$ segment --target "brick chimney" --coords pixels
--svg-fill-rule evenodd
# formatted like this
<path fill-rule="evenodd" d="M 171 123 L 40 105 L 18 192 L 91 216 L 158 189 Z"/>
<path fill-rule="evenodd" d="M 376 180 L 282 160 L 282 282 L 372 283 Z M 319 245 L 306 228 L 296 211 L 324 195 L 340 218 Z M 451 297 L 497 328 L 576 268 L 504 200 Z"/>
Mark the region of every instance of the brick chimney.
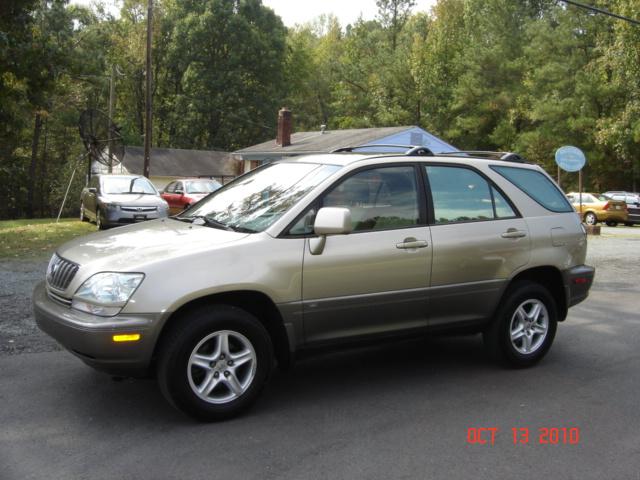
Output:
<path fill-rule="evenodd" d="M 278 126 L 277 133 L 276 144 L 285 147 L 291 145 L 292 123 L 292 116 L 291 111 L 284 107 L 278 112 Z"/>

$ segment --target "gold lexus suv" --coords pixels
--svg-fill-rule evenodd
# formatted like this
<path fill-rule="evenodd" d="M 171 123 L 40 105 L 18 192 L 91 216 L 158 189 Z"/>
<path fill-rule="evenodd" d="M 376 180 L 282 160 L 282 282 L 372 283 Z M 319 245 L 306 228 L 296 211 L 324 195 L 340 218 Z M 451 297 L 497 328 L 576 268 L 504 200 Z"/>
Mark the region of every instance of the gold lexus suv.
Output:
<path fill-rule="evenodd" d="M 35 288 L 33 299 L 37 325 L 87 364 L 115 374 L 135 376 L 155 374 L 166 398 L 177 408 L 201 420 L 218 420 L 236 415 L 255 401 L 276 364 L 286 368 L 297 355 L 317 349 L 447 330 L 482 332 L 490 354 L 512 367 L 529 367 L 541 359 L 552 345 L 558 323 L 566 319 L 568 308 L 586 298 L 594 277 L 594 268 L 584 265 L 587 245 L 585 229 L 561 190 L 540 167 L 524 163 L 518 155 L 486 152 L 461 152 L 435 155 L 422 146 L 400 153 L 357 153 L 355 149 L 270 163 L 234 180 L 177 216 L 126 226 L 76 239 L 59 247 L 50 262 L 45 280 Z"/>

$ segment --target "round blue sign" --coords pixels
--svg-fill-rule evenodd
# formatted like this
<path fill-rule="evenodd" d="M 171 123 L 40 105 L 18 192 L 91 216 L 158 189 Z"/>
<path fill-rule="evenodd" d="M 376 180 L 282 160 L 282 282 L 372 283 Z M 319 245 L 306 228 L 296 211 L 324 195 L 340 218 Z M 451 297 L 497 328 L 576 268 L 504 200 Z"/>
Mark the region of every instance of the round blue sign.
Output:
<path fill-rule="evenodd" d="M 555 156 L 555 161 L 560 168 L 568 172 L 576 172 L 582 169 L 586 162 L 586 158 L 583 152 L 579 148 L 572 146 L 563 146 L 556 151 Z"/>

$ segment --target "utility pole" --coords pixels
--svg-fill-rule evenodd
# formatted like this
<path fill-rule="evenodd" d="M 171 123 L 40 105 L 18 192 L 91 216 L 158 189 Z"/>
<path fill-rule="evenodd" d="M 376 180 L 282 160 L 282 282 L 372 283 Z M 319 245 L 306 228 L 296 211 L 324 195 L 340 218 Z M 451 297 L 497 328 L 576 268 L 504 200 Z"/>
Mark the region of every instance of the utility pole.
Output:
<path fill-rule="evenodd" d="M 115 82 L 116 66 L 114 62 L 111 67 L 110 83 L 109 104 L 108 114 L 110 122 L 108 136 L 109 134 L 108 143 L 108 150 L 109 160 L 108 173 L 111 174 L 113 170 L 113 156 L 112 147 L 113 141 L 112 136 L 111 125 L 113 122 L 113 115 L 115 99 Z"/>
<path fill-rule="evenodd" d="M 144 153 L 144 164 L 143 175 L 148 178 L 150 173 L 150 152 L 152 140 L 152 64 L 151 57 L 152 35 L 153 4 L 153 0 L 148 0 L 147 25 L 146 65 L 146 119 L 145 130 Z"/>

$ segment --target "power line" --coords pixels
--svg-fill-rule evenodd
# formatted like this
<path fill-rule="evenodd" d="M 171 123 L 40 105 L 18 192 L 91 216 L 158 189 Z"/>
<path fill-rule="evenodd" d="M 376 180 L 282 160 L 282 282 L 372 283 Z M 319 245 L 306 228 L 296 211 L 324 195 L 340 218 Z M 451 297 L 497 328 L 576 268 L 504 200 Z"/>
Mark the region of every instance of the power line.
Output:
<path fill-rule="evenodd" d="M 614 13 L 608 11 L 600 8 L 584 4 L 571 0 L 558 0 L 565 3 L 597 13 L 603 14 L 612 17 L 625 21 L 633 24 L 640 25 L 640 21 L 627 17 Z"/>

